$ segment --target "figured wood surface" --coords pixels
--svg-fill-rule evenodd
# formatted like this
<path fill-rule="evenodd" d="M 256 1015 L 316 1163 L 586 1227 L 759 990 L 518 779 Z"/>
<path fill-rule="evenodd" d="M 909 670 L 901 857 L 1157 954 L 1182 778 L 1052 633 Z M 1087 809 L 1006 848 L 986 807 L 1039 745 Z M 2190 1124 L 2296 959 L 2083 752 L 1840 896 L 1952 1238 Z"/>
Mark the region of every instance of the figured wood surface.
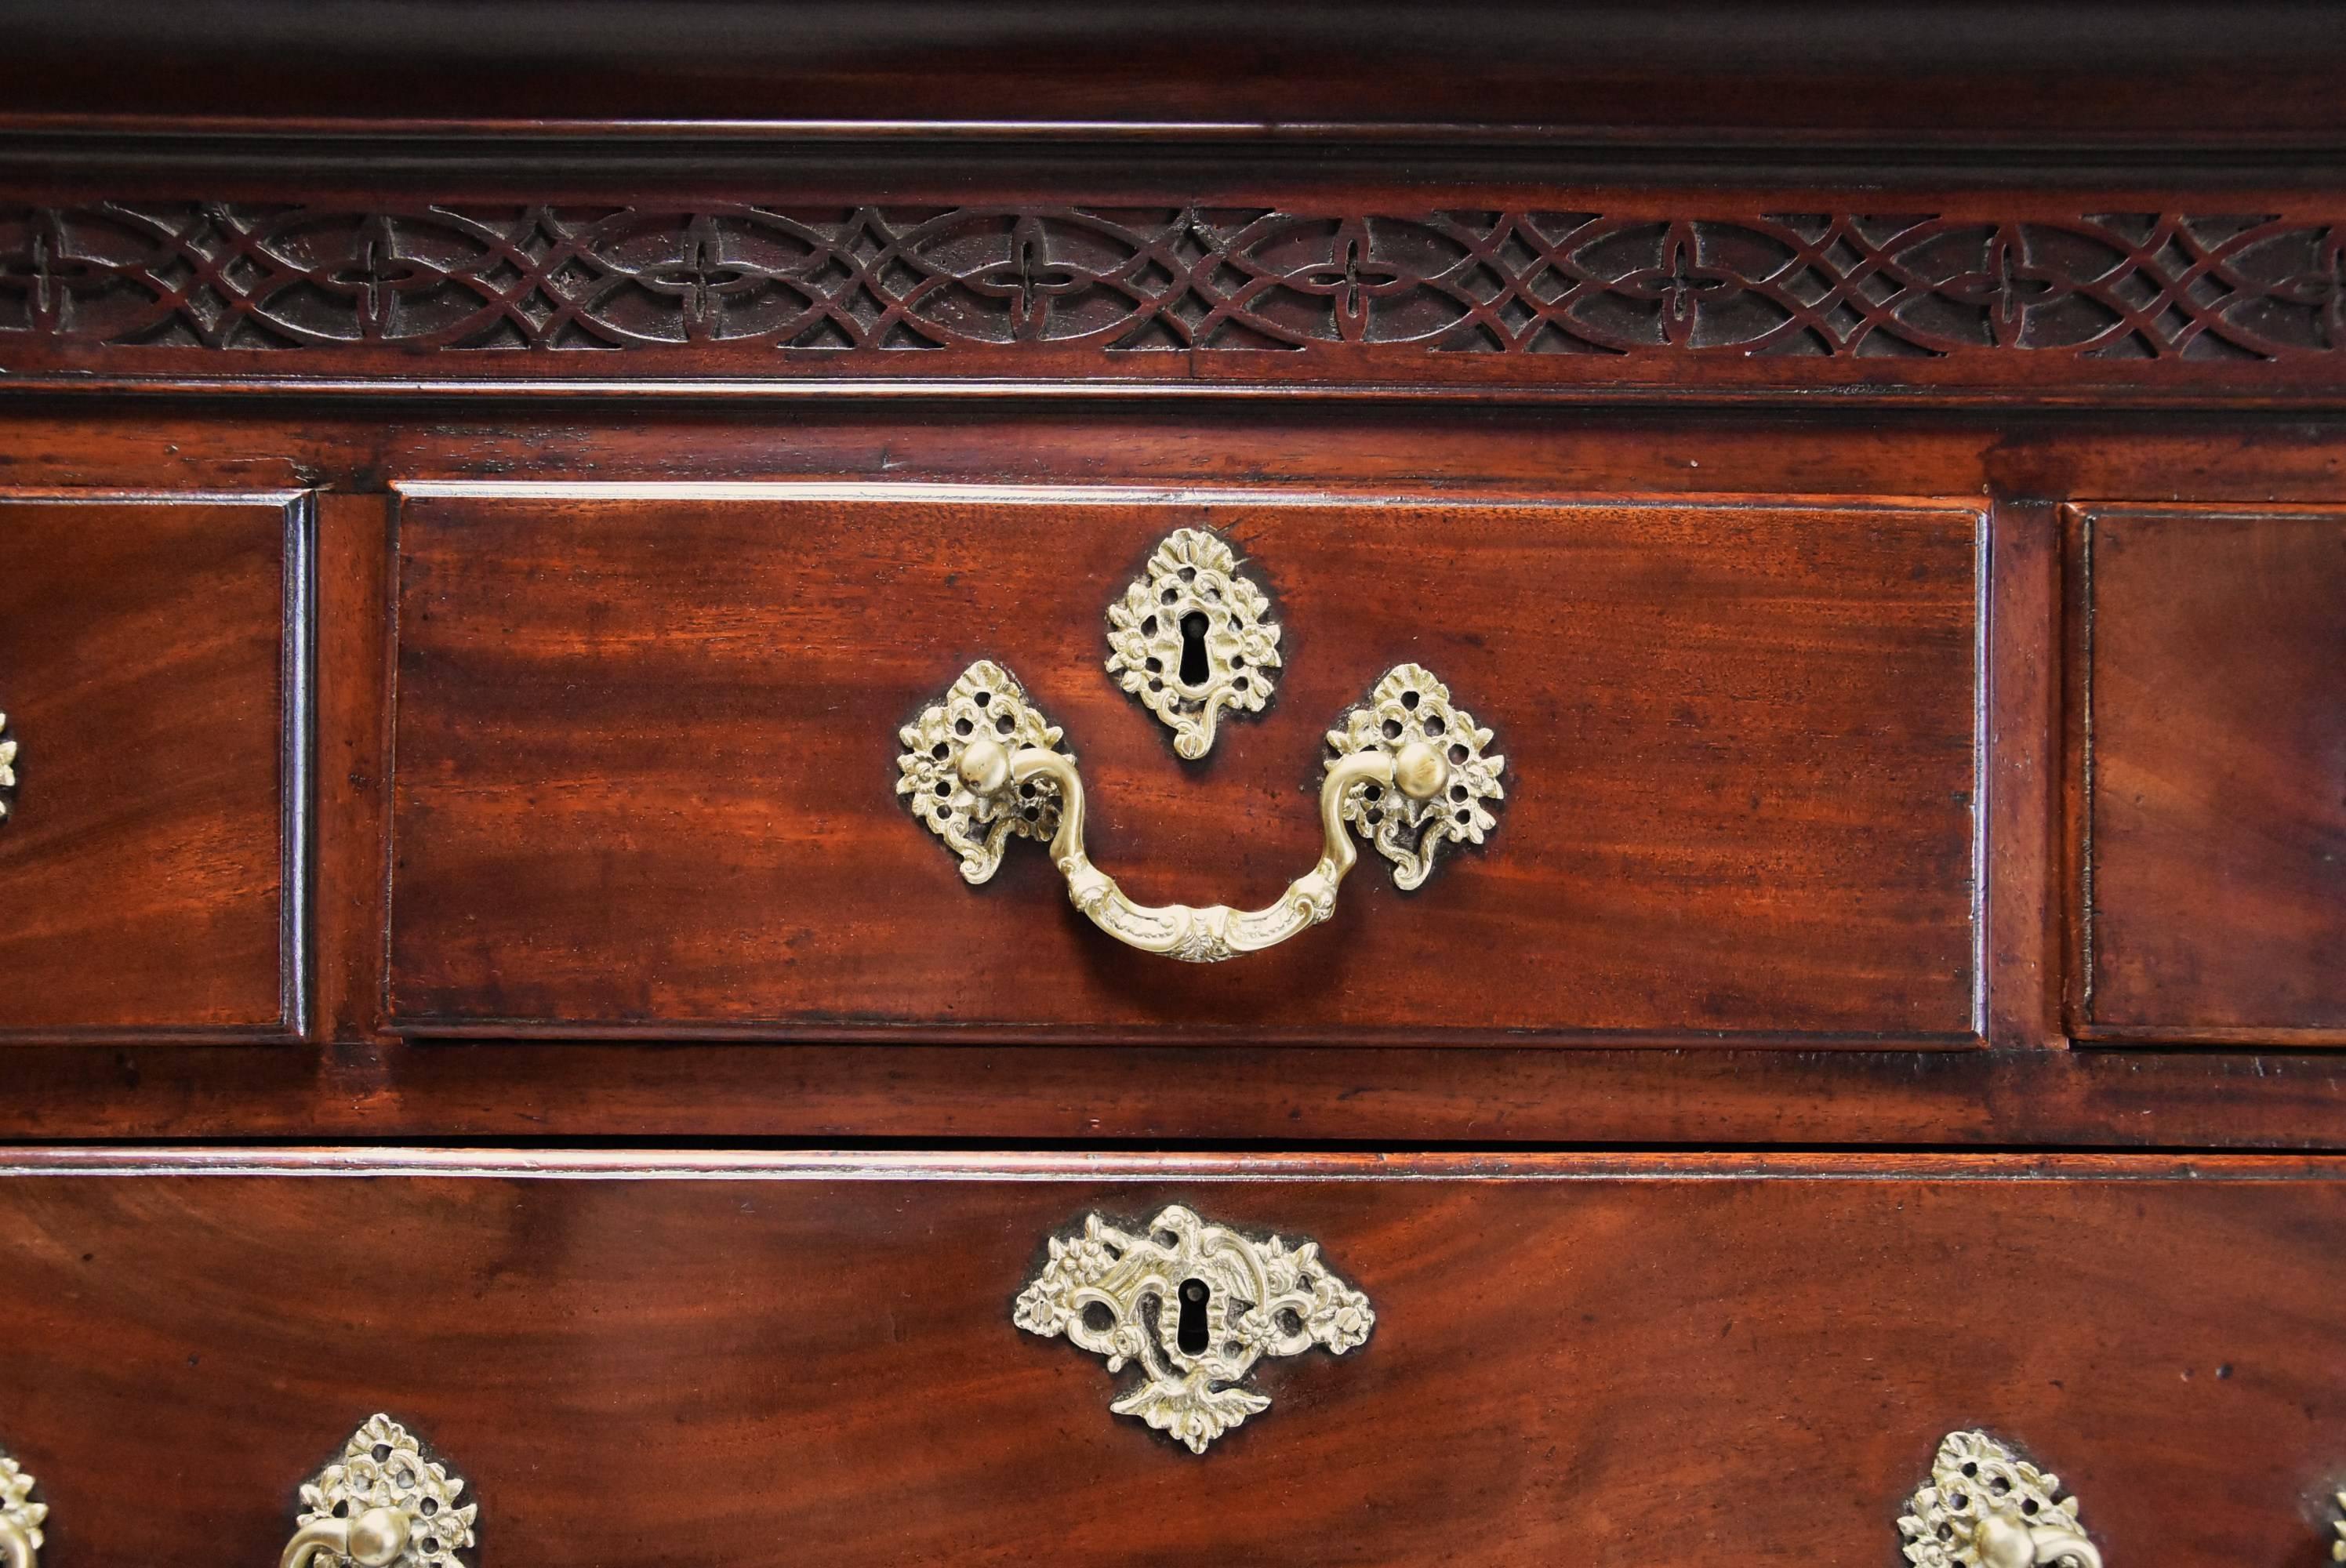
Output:
<path fill-rule="evenodd" d="M 1430 1141 L 2338 1148 L 2346 1119 L 2346 1057 L 2248 1044 L 2188 1055 L 2031 1049 L 2064 1041 L 2058 998 L 2069 981 L 2056 806 L 2059 633 L 2047 576 L 2057 537 L 2051 509 L 2025 497 L 2157 494 L 2305 510 L 2346 488 L 2346 438 L 2334 423 L 2222 415 L 1762 414 L 1689 408 L 1659 413 L 1255 403 L 1066 407 L 1007 401 L 810 406 L 790 412 L 569 400 L 521 419 L 512 409 L 261 403 L 80 405 L 0 398 L 0 432 L 17 481 L 44 487 L 217 489 L 314 483 L 362 491 L 321 507 L 321 595 L 331 630 L 321 675 L 319 951 L 345 953 L 342 1001 L 311 1023 L 314 1047 L 15 1048 L 0 1125 L 18 1137 L 420 1137 L 1263 1139 Z M 1775 1050 L 1252 1050 L 791 1047 L 568 1043 L 472 1048 L 380 1039 L 382 854 L 367 803 L 387 789 L 382 687 L 352 648 L 384 643 L 387 478 L 496 479 L 558 459 L 565 473 L 602 480 L 842 479 L 865 473 L 964 482 L 1061 475 L 1157 487 L 1325 475 L 1402 493 L 1501 488 L 1698 497 L 1718 493 L 1981 494 L 1995 501 L 1986 746 L 1991 877 L 1984 901 L 1991 1051 L 1913 1056 Z"/>
<path fill-rule="evenodd" d="M 1897 1515 L 1947 1430 L 1984 1425 L 2059 1471 L 2111 1563 L 2315 1563 L 2346 1429 L 2346 1169 L 2331 1162 L 1714 1156 L 1638 1160 L 1049 1158 L 546 1156 L 442 1151 L 413 1157 L 126 1153 L 12 1158 L 0 1191 L 0 1332 L 12 1348 L 6 1440 L 50 1502 L 52 1568 L 180 1559 L 268 1563 L 291 1532 L 294 1488 L 367 1414 L 383 1409 L 441 1448 L 481 1505 L 481 1560 L 692 1565 L 1113 1563 L 1636 1564 L 1708 1559 L 1797 1568 L 1867 1568 L 1898 1560 Z M 1095 1212 L 1142 1220 L 1170 1201 L 1254 1232 L 1311 1237 L 1378 1312 L 1366 1346 L 1265 1365 L 1273 1406 L 1196 1458 L 1107 1407 L 1125 1381 L 1092 1356 L 1016 1330 L 1009 1308 L 1051 1237 Z"/>
<path fill-rule="evenodd" d="M 201 499 L 94 494 L 70 498 L 0 495 L 0 705 L 21 748 L 15 812 L 0 829 L 0 1036 L 273 1033 L 298 1028 L 298 926 L 289 907 L 291 801 L 299 795 L 288 728 L 301 709 L 289 693 L 301 662 L 289 657 L 287 581 L 299 578 L 297 504 L 283 497 Z"/>
<path fill-rule="evenodd" d="M 2086 737 L 2086 1026 L 2114 1038 L 2301 1037 L 2346 1044 L 2346 514 L 2235 514 L 2096 506 L 2082 517 L 2089 691 Z"/>
<path fill-rule="evenodd" d="M 1075 1033 L 1487 1039 L 1505 1033 L 1751 1033 L 1943 1042 L 1972 1035 L 1978 514 L 1956 505 L 1443 504 L 1385 496 L 1319 506 L 1265 493 L 1160 501 L 1056 493 L 550 491 L 409 491 L 403 504 L 390 998 L 395 1024 L 427 1029 L 806 1030 L 889 1023 L 934 1035 L 974 1025 Z M 979 657 L 1013 668 L 1085 768 L 1095 853 L 1141 900 L 1266 904 L 1318 855 L 1316 798 L 1323 733 L 1390 666 L 1423 661 L 1507 755 L 1504 819 L 1481 851 L 1447 850 L 1424 890 L 1402 896 L 1374 862 L 1348 881 L 1334 921 L 1274 950 L 1205 971 L 1130 952 L 1088 927 L 1036 845 L 1016 845 L 995 881 L 974 890 L 895 795 L 897 728 Z M 1105 607 L 1168 530 L 1221 527 L 1272 592 L 1288 635 L 1274 706 L 1260 720 L 1229 720 L 1202 768 L 1177 762 L 1162 728 L 1102 672 Z"/>

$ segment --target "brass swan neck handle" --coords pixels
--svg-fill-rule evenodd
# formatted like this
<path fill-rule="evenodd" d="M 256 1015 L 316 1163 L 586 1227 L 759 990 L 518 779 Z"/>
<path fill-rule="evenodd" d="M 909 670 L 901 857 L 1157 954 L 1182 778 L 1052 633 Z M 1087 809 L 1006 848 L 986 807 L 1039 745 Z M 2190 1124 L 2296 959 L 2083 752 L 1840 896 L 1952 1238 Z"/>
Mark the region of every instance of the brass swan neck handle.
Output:
<path fill-rule="evenodd" d="M 28 1532 L 12 1521 L 0 1516 L 0 1557 L 5 1557 L 6 1568 L 36 1568 L 36 1549 Z"/>
<path fill-rule="evenodd" d="M 1319 800 L 1324 844 L 1319 860 L 1270 904 L 1257 910 L 1238 910 L 1226 905 L 1140 905 L 1088 859 L 1084 841 L 1085 791 L 1073 756 L 1034 748 L 1005 755 L 992 742 L 981 742 L 964 757 L 964 778 L 973 760 L 988 769 L 1003 764 L 1011 782 L 1046 778 L 1057 786 L 1060 800 L 1059 824 L 1049 849 L 1054 861 L 1066 880 L 1071 901 L 1100 928 L 1131 947 L 1190 962 L 1214 962 L 1273 946 L 1332 914 L 1340 884 L 1359 860 L 1341 812 L 1346 793 L 1362 784 L 1400 785 L 1415 799 L 1428 799 L 1447 786 L 1447 767 L 1437 758 L 1413 757 L 1402 785 L 1402 759 L 1376 750 L 1342 758 L 1326 772 Z"/>
<path fill-rule="evenodd" d="M 1075 905 L 1105 932 L 1133 948 L 1188 962 L 1215 962 L 1274 946 L 1332 914 L 1340 884 L 1357 862 L 1356 831 L 1393 864 L 1396 885 L 1413 890 L 1426 880 L 1442 842 L 1481 842 L 1496 823 L 1488 805 L 1501 798 L 1504 758 L 1485 750 L 1493 735 L 1452 704 L 1447 687 L 1417 665 L 1396 666 L 1327 738 L 1330 748 L 1319 799 L 1323 850 L 1318 862 L 1263 909 L 1139 904 L 1092 862 L 1085 846 L 1086 796 L 1076 757 L 1059 748 L 1060 729 L 1045 722 L 1008 670 L 981 660 L 901 733 L 899 794 L 961 858 L 962 874 L 972 884 L 990 880 L 1010 837 L 1045 838 Z"/>

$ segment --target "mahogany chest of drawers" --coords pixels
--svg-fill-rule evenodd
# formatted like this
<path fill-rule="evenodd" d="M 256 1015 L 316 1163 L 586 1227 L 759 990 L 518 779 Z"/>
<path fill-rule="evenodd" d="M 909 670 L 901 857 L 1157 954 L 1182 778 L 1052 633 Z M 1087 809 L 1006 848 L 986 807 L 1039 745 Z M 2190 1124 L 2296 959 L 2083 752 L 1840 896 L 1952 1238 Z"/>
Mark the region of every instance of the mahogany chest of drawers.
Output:
<path fill-rule="evenodd" d="M 1316 7 L 280 6 L 8 10 L 0 127 L 0 1546 L 13 1563 L 717 1564 L 2257 1564 L 2312 1568 L 2346 1538 L 2346 52 L 2328 9 Z"/>

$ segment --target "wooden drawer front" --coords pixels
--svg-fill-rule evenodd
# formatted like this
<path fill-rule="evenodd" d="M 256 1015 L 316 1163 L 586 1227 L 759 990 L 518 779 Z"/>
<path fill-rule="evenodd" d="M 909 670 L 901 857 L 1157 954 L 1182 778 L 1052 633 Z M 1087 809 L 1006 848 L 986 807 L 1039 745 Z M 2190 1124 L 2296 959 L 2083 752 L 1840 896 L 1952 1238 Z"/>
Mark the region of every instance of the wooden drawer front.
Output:
<path fill-rule="evenodd" d="M 1482 1040 L 1535 1033 L 1624 1038 L 1960 1041 L 1972 1034 L 1978 513 L 1957 504 L 1303 502 L 1265 494 L 1157 499 L 1081 492 L 410 486 L 402 509 L 390 1008 L 405 1029 L 963 1033 Z M 1327 728 L 1391 666 L 1414 660 L 1441 676 L 1507 758 L 1497 831 L 1484 849 L 1454 850 L 1421 891 L 1399 894 L 1372 854 L 1326 927 L 1209 971 L 1125 950 L 1083 920 L 1040 846 L 1015 842 L 994 882 L 975 889 L 896 796 L 898 728 L 980 657 L 1009 666 L 1079 758 L 1091 794 L 1092 851 L 1143 900 L 1265 904 L 1319 853 L 1314 798 Z M 1203 765 L 1177 761 L 1164 728 L 1105 673 L 1105 611 L 1165 534 L 1185 524 L 1224 529 L 1273 596 L 1287 636 L 1274 705 L 1260 718 L 1228 718 Z"/>
<path fill-rule="evenodd" d="M 301 708 L 301 544 L 305 502 L 287 496 L 179 498 L 92 493 L 69 498 L 0 496 L 0 708 L 19 747 L 15 809 L 1 829 L 0 1038 L 84 1038 L 279 1034 L 298 1027 L 298 790 L 291 787 Z"/>
<path fill-rule="evenodd" d="M 2116 1038 L 2346 1044 L 2346 511 L 2244 514 L 2167 508 L 2096 507 L 2080 514 L 2080 557 L 2089 629 L 2086 668 L 2085 871 L 2087 892 L 2081 1033 Z"/>
<path fill-rule="evenodd" d="M 2313 1563 L 2346 1438 L 2346 1161 L 1994 1158 L 1026 1158 L 973 1163 L 902 1156 L 23 1156 L 0 1187 L 0 1341 L 10 1347 L 4 1441 L 44 1485 L 56 1568 L 110 1563 L 272 1563 L 291 1529 L 294 1490 L 370 1412 L 385 1411 L 441 1449 L 480 1506 L 478 1568 L 521 1562 L 651 1565 L 1311 1563 L 1317 1564 L 1879 1563 L 1900 1562 L 1896 1518 L 1946 1431 L 1984 1427 L 2059 1471 L 2111 1563 Z M 1376 1317 L 1365 1345 L 1260 1362 L 1252 1380 L 1273 1402 L 1196 1455 L 1107 1406 L 1140 1375 L 1013 1326 L 1013 1302 L 1055 1237 L 1098 1212 L 1134 1225 L 1172 1203 L 1252 1234 L 1311 1237 Z"/>

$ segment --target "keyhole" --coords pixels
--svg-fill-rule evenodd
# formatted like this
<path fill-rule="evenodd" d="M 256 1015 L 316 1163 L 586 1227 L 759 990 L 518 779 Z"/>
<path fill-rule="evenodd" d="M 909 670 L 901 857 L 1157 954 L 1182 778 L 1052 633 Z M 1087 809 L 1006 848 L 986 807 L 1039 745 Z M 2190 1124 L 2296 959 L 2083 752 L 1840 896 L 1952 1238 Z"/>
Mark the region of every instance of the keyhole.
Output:
<path fill-rule="evenodd" d="M 1179 625 L 1184 642 L 1179 672 L 1181 682 L 1192 687 L 1203 684 L 1209 677 L 1209 668 L 1205 639 L 1210 623 L 1203 612 L 1193 611 L 1182 616 Z"/>
<path fill-rule="evenodd" d="M 1209 1296 L 1209 1287 L 1201 1280 L 1191 1278 L 1179 1287 L 1179 1312 L 1176 1343 L 1183 1353 L 1192 1355 L 1202 1353 L 1208 1346 L 1207 1307 Z"/>

